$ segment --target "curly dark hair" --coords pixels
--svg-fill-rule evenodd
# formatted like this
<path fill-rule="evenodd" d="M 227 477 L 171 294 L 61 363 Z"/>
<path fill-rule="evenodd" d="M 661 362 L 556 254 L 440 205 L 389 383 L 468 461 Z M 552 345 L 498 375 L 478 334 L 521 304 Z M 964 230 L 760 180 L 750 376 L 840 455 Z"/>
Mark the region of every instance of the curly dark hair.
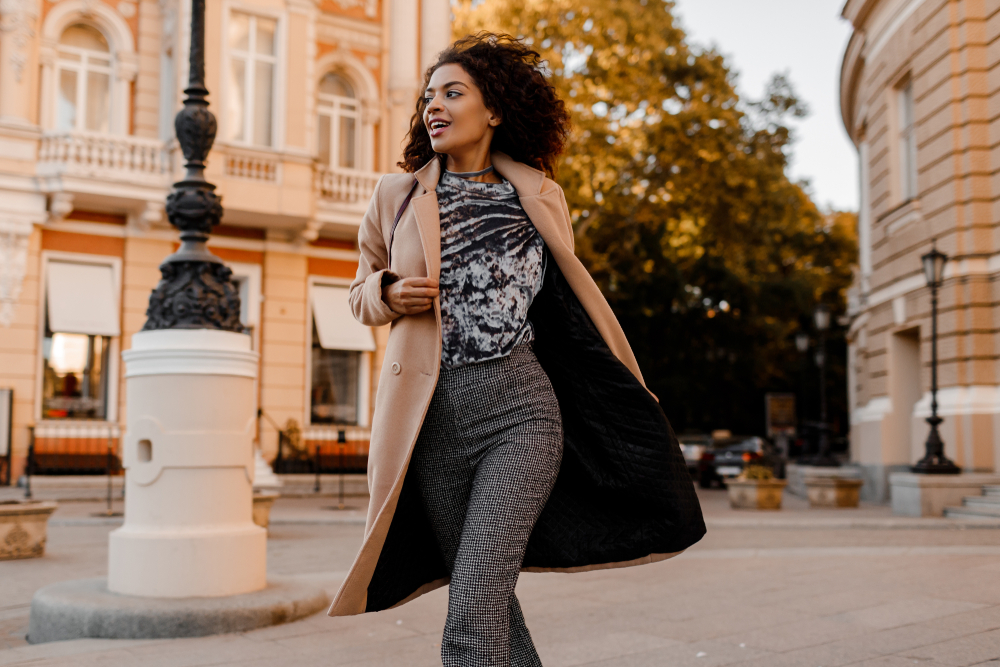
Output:
<path fill-rule="evenodd" d="M 541 56 L 522 41 L 509 35 L 483 32 L 461 38 L 439 55 L 437 62 L 426 71 L 424 83 L 426 89 L 433 73 L 445 64 L 459 64 L 480 89 L 486 107 L 502 119 L 492 139 L 492 150 L 504 152 L 515 160 L 544 171 L 554 177 L 557 159 L 564 147 L 569 130 L 570 117 L 563 102 L 543 74 Z M 422 91 L 412 118 L 406 146 L 399 167 L 408 172 L 415 172 L 437 155 L 432 148 L 429 135 L 423 121 L 423 115 L 426 105 Z"/>

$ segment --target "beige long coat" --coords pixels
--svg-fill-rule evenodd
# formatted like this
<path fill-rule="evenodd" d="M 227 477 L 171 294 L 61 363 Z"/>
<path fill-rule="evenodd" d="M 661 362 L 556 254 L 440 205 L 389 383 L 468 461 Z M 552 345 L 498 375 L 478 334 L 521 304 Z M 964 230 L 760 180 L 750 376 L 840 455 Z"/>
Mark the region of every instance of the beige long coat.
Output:
<path fill-rule="evenodd" d="M 368 326 L 392 325 L 379 381 L 371 434 L 368 473 L 370 501 L 363 545 L 328 613 L 332 616 L 364 613 L 368 607 L 368 590 L 399 501 L 410 458 L 436 385 L 440 365 L 441 343 L 441 316 L 439 299 L 434 299 L 433 308 L 421 314 L 402 316 L 389 309 L 380 296 L 385 271 L 400 277 L 440 277 L 440 227 L 438 202 L 435 191 L 440 174 L 440 162 L 435 159 L 414 174 L 388 174 L 379 180 L 359 231 L 360 260 L 357 276 L 350 288 L 350 302 L 356 319 Z M 514 186 L 524 210 L 540 234 L 563 276 L 610 350 L 644 388 L 641 373 L 624 334 L 605 298 L 574 252 L 574 237 L 565 197 L 560 187 L 541 172 L 496 152 L 491 156 L 495 169 Z M 391 267 L 387 267 L 387 247 L 394 218 L 416 178 L 418 185 L 396 228 L 391 255 Z M 402 602 L 447 583 L 446 577 L 419 584 Z M 591 567 L 611 567 L 660 560 L 675 554 L 652 554 L 624 563 L 601 563 Z"/>

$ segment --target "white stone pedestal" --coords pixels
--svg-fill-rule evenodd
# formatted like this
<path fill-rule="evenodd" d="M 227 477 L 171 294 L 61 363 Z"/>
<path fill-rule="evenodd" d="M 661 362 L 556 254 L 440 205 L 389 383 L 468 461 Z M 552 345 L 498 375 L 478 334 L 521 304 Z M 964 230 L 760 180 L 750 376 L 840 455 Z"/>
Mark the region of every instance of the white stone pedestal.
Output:
<path fill-rule="evenodd" d="M 274 472 L 270 465 L 267 464 L 259 447 L 254 447 L 254 478 L 253 485 L 254 489 L 276 489 L 282 487 L 282 481 Z"/>
<path fill-rule="evenodd" d="M 960 506 L 964 496 L 981 495 L 983 485 L 1000 484 L 1000 474 L 988 473 L 965 473 L 957 475 L 925 475 L 906 472 L 890 473 L 891 501 L 893 514 L 905 516 L 943 516 L 943 509 L 948 506 Z"/>
<path fill-rule="evenodd" d="M 253 444 L 255 409 L 254 383 L 257 371 L 257 354 L 251 351 L 248 335 L 214 330 L 173 330 L 139 332 L 132 337 L 132 348 L 122 354 L 126 365 L 128 418 L 123 450 L 126 484 L 124 525 L 110 535 L 108 591 L 124 595 L 173 598 L 229 596 L 261 590 L 266 587 L 266 531 L 252 520 Z"/>

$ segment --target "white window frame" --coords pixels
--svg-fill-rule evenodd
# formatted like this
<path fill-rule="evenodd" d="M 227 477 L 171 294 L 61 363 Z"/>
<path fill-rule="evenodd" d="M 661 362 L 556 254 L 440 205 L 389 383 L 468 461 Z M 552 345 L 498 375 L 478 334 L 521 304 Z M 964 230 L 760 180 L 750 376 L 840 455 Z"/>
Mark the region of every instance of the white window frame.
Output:
<path fill-rule="evenodd" d="M 40 294 L 38 313 L 34 414 L 36 424 L 64 424 L 84 421 L 88 424 L 117 424 L 118 418 L 120 336 L 111 337 L 109 353 L 107 401 L 106 418 L 102 420 L 42 419 L 42 401 L 44 389 L 44 370 L 43 347 L 47 309 L 47 287 L 49 262 L 56 261 L 90 264 L 100 266 L 110 266 L 112 270 L 116 310 L 121 321 L 122 285 L 122 258 L 112 256 L 42 250 L 41 257 Z"/>
<path fill-rule="evenodd" d="M 283 66 L 287 61 L 286 46 L 286 22 L 284 12 L 275 12 L 239 2 L 226 2 L 223 7 L 224 12 L 221 38 L 222 50 L 222 100 L 228 105 L 231 64 L 234 58 L 242 59 L 245 63 L 244 118 L 244 135 L 242 140 L 229 139 L 232 129 L 229 125 L 229 110 L 224 108 L 224 144 L 264 151 L 280 151 L 284 149 L 284 110 L 285 84 L 286 78 Z M 255 110 L 253 106 L 254 89 L 253 64 L 258 61 L 273 64 L 271 123 L 271 146 L 253 144 L 253 123 Z M 272 57 L 254 53 L 256 37 L 255 22 L 258 17 L 275 21 L 275 52 Z M 236 51 L 229 46 L 229 28 L 234 13 L 245 14 L 252 20 L 247 51 Z"/>
<path fill-rule="evenodd" d="M 348 82 L 355 91 L 355 97 L 351 98 L 319 92 L 317 87 L 317 103 L 316 107 L 317 123 L 317 140 L 319 136 L 319 117 L 325 115 L 330 117 L 330 153 L 331 161 L 327 166 L 331 169 L 343 171 L 362 171 L 366 161 L 362 153 L 364 132 L 361 100 L 357 95 L 357 86 L 353 80 L 342 72 L 328 71 L 320 79 L 320 83 L 327 74 L 332 74 L 341 78 Z M 338 164 L 339 153 L 341 138 L 339 133 L 340 121 L 342 117 L 353 118 L 355 122 L 355 136 L 354 145 L 355 167 L 343 167 Z M 350 104 L 355 107 L 353 111 L 343 109 L 343 104 Z"/>
<path fill-rule="evenodd" d="M 77 76 L 76 97 L 77 111 L 74 128 L 55 128 L 59 131 L 74 132 L 97 132 L 86 128 L 88 72 L 93 72 L 108 75 L 108 113 L 107 126 L 109 135 L 116 124 L 115 110 L 116 104 L 116 55 L 112 41 L 100 28 L 84 21 L 79 21 L 70 24 L 67 28 L 77 25 L 83 25 L 96 31 L 104 38 L 109 47 L 106 56 L 109 62 L 107 66 L 89 64 L 89 54 L 102 53 L 83 48 L 65 45 L 60 42 L 56 46 L 55 81 L 55 94 L 50 103 L 54 105 L 53 115 L 54 121 L 58 123 L 58 109 L 61 75 L 62 71 L 73 71 Z M 63 59 L 63 52 L 76 54 L 81 59 L 77 62 Z"/>
<path fill-rule="evenodd" d="M 260 264 L 236 262 L 227 262 L 227 266 L 233 271 L 232 279 L 238 284 L 241 303 L 241 322 L 244 326 L 251 327 L 252 349 L 259 352 L 262 293 L 262 268 Z"/>
<path fill-rule="evenodd" d="M 900 173 L 899 178 L 901 201 L 905 202 L 916 198 L 918 194 L 917 181 L 917 157 L 916 134 L 915 100 L 912 79 L 907 81 L 897 89 L 898 137 L 898 162 Z"/>
<path fill-rule="evenodd" d="M 313 314 L 312 306 L 314 286 L 350 287 L 351 279 L 310 275 L 308 279 L 306 330 L 305 359 L 304 416 L 303 425 L 312 426 L 311 417 L 312 380 Z M 344 425 L 351 428 L 370 428 L 371 370 L 372 352 L 360 351 L 361 357 L 358 378 L 358 425 Z M 323 424 L 319 426 L 331 428 L 337 424 Z"/>

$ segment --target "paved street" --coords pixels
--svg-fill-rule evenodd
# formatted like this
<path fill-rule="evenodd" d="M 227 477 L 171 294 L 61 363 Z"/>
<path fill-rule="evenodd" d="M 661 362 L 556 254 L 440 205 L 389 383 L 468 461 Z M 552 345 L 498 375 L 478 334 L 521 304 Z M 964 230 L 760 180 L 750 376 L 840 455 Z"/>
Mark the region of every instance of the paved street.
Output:
<path fill-rule="evenodd" d="M 1000 666 L 1000 525 L 893 517 L 887 508 L 871 506 L 853 510 L 809 510 L 803 501 L 786 495 L 786 508 L 777 514 L 730 511 L 723 491 L 701 492 L 710 534 L 687 553 L 671 561 L 643 567 L 572 575 L 523 574 L 517 590 L 545 667 L 669 667 L 731 665 L 768 667 L 901 666 Z M 65 502 L 52 518 L 46 558 L 0 563 L 0 665 L 131 665 L 156 666 L 255 665 L 437 665 L 447 594 L 444 588 L 397 609 L 358 617 L 332 619 L 320 614 L 299 622 L 241 634 L 194 639 L 142 641 L 84 640 L 32 646 L 24 644 L 29 604 L 34 589 L 51 582 L 106 574 L 107 536 L 117 521 L 91 516 L 103 507 L 100 503 Z M 361 541 L 364 503 L 352 498 L 355 510 L 331 511 L 335 498 L 283 498 L 274 506 L 268 569 L 274 575 L 295 575 L 335 590 Z"/>

